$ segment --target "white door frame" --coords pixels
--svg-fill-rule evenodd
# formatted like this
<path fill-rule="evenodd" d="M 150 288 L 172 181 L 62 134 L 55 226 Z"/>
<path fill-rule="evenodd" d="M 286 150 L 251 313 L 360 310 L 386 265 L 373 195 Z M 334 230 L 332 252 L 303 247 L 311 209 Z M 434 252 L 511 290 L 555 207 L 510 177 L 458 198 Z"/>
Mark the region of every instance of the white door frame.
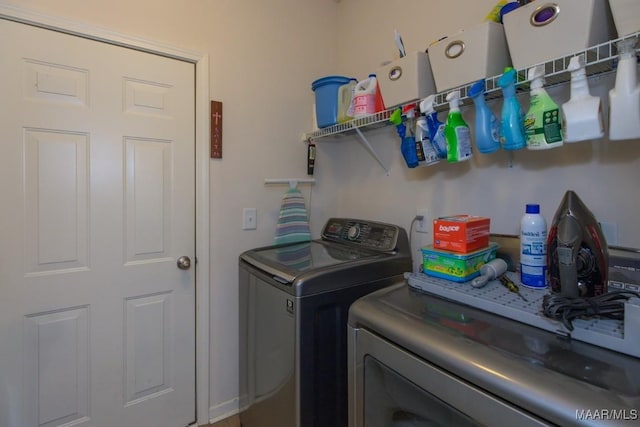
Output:
<path fill-rule="evenodd" d="M 207 54 L 183 49 L 89 25 L 12 6 L 0 4 L 0 19 L 7 19 L 84 37 L 90 39 L 161 55 L 189 62 L 195 64 L 196 100 L 195 112 L 196 116 L 195 132 L 196 146 L 196 257 L 197 263 L 196 272 L 196 409 L 197 424 L 205 424 L 209 422 L 209 262 L 209 137 L 210 133 L 209 120 L 209 59 Z"/>

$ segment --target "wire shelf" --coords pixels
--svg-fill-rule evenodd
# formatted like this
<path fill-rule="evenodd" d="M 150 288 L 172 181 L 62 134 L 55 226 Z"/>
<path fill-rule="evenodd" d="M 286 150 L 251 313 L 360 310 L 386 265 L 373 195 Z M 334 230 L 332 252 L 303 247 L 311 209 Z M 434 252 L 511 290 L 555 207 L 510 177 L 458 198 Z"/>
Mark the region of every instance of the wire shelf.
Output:
<path fill-rule="evenodd" d="M 532 66 L 544 64 L 545 68 L 545 88 L 565 83 L 570 81 L 570 74 L 567 70 L 572 57 L 583 54 L 585 59 L 585 68 L 587 76 L 603 75 L 613 72 L 616 68 L 618 55 L 616 45 L 620 41 L 633 38 L 640 39 L 640 31 L 632 34 L 584 49 L 565 56 Z M 388 120 L 394 109 L 383 111 L 370 116 L 355 119 L 348 122 L 309 132 L 305 134 L 305 139 L 316 139 L 330 136 L 347 135 L 352 134 L 356 128 L 363 130 L 368 130 L 391 125 Z M 472 81 L 471 83 L 436 94 L 434 105 L 435 111 L 444 111 L 448 105 L 446 97 L 449 92 L 456 90 L 460 90 L 460 106 L 472 105 L 472 101 L 468 94 Z M 498 85 L 500 75 L 485 78 L 486 87 L 485 100 L 502 99 L 502 92 Z M 519 93 L 528 92 L 530 82 L 527 78 L 526 70 L 517 70 L 517 79 L 516 86 Z M 640 52 L 640 47 L 636 47 L 636 52 Z"/>

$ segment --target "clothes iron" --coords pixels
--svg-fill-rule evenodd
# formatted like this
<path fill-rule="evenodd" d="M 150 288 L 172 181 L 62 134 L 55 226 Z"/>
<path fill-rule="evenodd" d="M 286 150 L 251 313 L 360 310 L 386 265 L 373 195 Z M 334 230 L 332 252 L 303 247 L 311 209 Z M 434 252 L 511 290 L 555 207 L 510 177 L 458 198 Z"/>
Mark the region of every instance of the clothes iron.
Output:
<path fill-rule="evenodd" d="M 600 226 L 592 213 L 579 198 L 575 192 L 568 190 L 564 196 L 556 212 L 548 234 L 547 243 L 547 261 L 550 283 L 552 291 L 567 297 L 587 297 L 600 295 L 607 292 L 608 259 L 608 247 Z"/>

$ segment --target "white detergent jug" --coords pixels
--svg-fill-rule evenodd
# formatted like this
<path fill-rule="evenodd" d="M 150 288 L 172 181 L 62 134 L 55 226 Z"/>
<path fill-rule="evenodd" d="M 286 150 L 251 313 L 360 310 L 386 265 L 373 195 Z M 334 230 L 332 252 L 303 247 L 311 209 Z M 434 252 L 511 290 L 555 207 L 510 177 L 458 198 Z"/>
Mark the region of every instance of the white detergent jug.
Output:
<path fill-rule="evenodd" d="M 377 79 L 375 75 L 371 74 L 367 79 L 362 80 L 357 83 L 354 89 L 354 96 L 353 100 L 354 112 L 354 117 L 362 117 L 371 115 L 377 112 L 376 107 L 377 83 Z"/>

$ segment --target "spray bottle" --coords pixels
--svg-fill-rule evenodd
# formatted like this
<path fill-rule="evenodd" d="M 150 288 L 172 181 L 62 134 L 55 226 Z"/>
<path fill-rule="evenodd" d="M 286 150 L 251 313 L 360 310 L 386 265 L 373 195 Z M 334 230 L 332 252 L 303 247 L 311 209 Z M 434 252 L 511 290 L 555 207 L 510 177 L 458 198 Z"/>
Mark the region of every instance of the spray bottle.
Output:
<path fill-rule="evenodd" d="M 617 42 L 617 49 L 619 53 L 619 60 L 616 74 L 615 87 L 609 91 L 609 140 L 615 140 L 635 139 L 640 138 L 640 87 L 637 83 L 637 63 L 635 50 L 636 38 L 631 38 Z"/>
<path fill-rule="evenodd" d="M 416 145 L 414 135 L 406 135 L 406 131 L 407 129 L 405 125 L 402 121 L 402 111 L 398 107 L 391 115 L 389 119 L 396 127 L 396 130 L 401 140 L 401 152 L 406 164 L 410 168 L 418 167 L 419 163 L 416 151 Z"/>
<path fill-rule="evenodd" d="M 515 95 L 516 70 L 509 66 L 498 80 L 498 84 L 501 88 L 503 92 L 503 103 L 501 115 L 500 138 L 502 146 L 506 150 L 518 150 L 526 147 L 526 138 L 523 124 L 524 114 L 522 109 Z"/>
<path fill-rule="evenodd" d="M 498 120 L 486 103 L 484 95 L 485 89 L 485 80 L 483 79 L 471 85 L 468 93 L 473 100 L 475 107 L 475 141 L 477 149 L 482 153 L 488 154 L 497 151 L 500 147 L 500 142 L 499 135 L 500 129 L 500 124 Z"/>
<path fill-rule="evenodd" d="M 543 86 L 544 82 L 545 66 L 542 64 L 528 69 L 528 77 L 531 81 L 530 98 L 530 107 L 525 117 L 524 122 L 527 148 L 531 150 L 537 150 L 548 149 L 558 147 L 563 145 L 563 140 L 560 111 L 559 107 L 549 95 Z"/>
<path fill-rule="evenodd" d="M 437 113 L 433 106 L 435 99 L 435 95 L 430 95 L 420 102 L 420 110 L 425 116 L 429 132 L 431 143 L 439 159 L 447 159 L 446 142 L 444 135 L 444 130 L 445 124 L 438 120 Z"/>
<path fill-rule="evenodd" d="M 600 97 L 592 96 L 590 93 L 585 71 L 585 67 L 584 54 L 572 57 L 567 70 L 571 72 L 571 93 L 570 100 L 562 105 L 564 140 L 568 143 L 603 138 L 604 132 L 601 101 Z"/>
<path fill-rule="evenodd" d="M 419 162 L 419 166 L 429 166 L 438 163 L 440 160 L 431 142 L 429 135 L 429 131 L 426 118 L 424 117 L 419 117 L 416 121 L 415 137 L 417 157 Z"/>
<path fill-rule="evenodd" d="M 457 162 L 467 160 L 472 157 L 471 146 L 471 136 L 469 127 L 462 117 L 459 107 L 459 91 L 456 90 L 449 93 L 446 98 L 449 103 L 449 112 L 445 126 L 444 132 L 447 145 L 447 162 Z"/>

